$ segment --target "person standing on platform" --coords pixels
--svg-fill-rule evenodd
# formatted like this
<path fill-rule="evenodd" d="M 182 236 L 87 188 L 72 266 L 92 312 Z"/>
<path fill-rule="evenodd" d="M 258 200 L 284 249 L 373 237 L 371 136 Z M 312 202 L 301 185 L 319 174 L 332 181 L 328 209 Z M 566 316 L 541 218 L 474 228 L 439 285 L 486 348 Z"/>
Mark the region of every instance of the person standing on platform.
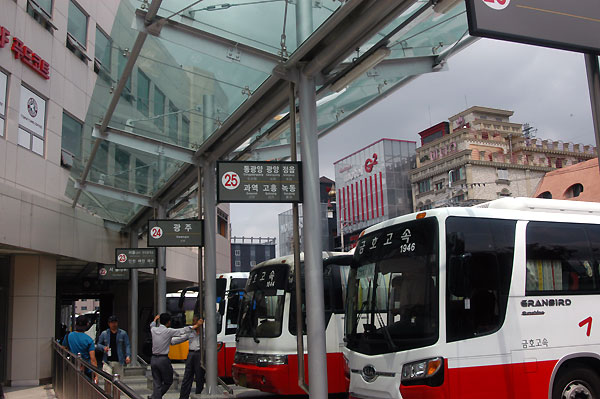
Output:
<path fill-rule="evenodd" d="M 171 320 L 171 315 L 167 312 L 156 316 L 154 320 L 150 325 L 152 338 L 152 349 L 151 368 L 153 380 L 153 390 L 152 399 L 161 399 L 171 386 L 173 381 L 173 369 L 168 355 L 172 338 L 190 332 L 192 332 L 203 324 L 203 320 L 199 318 L 193 326 L 189 326 L 178 329 L 170 328 Z"/>
<path fill-rule="evenodd" d="M 205 372 L 201 363 L 201 339 L 200 328 L 198 327 L 193 330 L 188 332 L 181 336 L 172 338 L 171 345 L 176 345 L 189 340 L 189 352 L 186 361 L 184 374 L 179 397 L 181 399 L 188 399 L 191 392 L 192 383 L 195 379 L 196 385 L 195 394 L 201 394 L 204 386 L 205 378 Z M 199 315 L 194 315 L 193 324 L 196 325 L 199 319 Z"/>
<path fill-rule="evenodd" d="M 118 327 L 118 318 L 113 315 L 108 318 L 108 329 L 102 332 L 99 338 L 97 347 L 104 352 L 103 357 L 104 364 L 103 369 L 106 373 L 123 375 L 123 369 L 126 364 L 130 364 L 131 360 L 131 347 L 129 338 L 127 333 Z"/>
<path fill-rule="evenodd" d="M 97 363 L 95 355 L 95 348 L 94 341 L 85 332 L 88 326 L 88 321 L 86 316 L 80 316 L 76 319 L 75 326 L 76 331 L 67 334 L 63 339 L 61 345 L 67 349 L 75 355 L 80 354 L 82 359 L 87 361 L 97 368 Z M 92 377 L 91 369 L 85 368 L 85 373 L 87 377 Z"/>

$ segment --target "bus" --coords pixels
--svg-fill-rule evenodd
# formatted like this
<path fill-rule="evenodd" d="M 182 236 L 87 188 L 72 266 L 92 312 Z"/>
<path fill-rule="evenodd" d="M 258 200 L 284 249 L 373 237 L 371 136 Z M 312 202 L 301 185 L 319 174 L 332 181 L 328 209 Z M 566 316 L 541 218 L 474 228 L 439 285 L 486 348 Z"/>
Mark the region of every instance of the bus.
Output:
<path fill-rule="evenodd" d="M 222 378 L 232 378 L 231 370 L 236 349 L 235 335 L 239 316 L 240 303 L 249 273 L 245 272 L 234 272 L 218 274 L 216 284 L 217 304 L 217 339 L 219 343 L 218 350 L 218 375 Z M 167 294 L 167 310 L 172 316 L 172 327 L 177 328 L 192 324 L 193 315 L 199 311 L 197 302 L 198 292 L 198 286 L 193 286 L 177 292 Z M 186 341 L 180 344 L 170 346 L 169 357 L 173 360 L 186 360 L 190 344 Z"/>
<path fill-rule="evenodd" d="M 238 385 L 281 395 L 293 395 L 306 394 L 298 385 L 298 371 L 295 272 L 293 255 L 277 258 L 258 264 L 251 270 L 243 300 L 237 337 L 238 341 L 233 370 L 233 381 Z M 345 284 L 352 256 L 344 253 L 323 252 L 323 270 L 328 382 L 329 393 L 347 392 L 347 383 L 343 371 L 343 321 L 345 290 Z M 304 348 L 306 348 L 306 329 L 305 322 L 301 329 L 304 336 Z M 304 287 L 302 288 L 302 311 L 305 317 Z M 305 353 L 305 375 L 307 375 L 307 358 Z M 303 277 L 303 265 L 301 271 Z"/>
<path fill-rule="evenodd" d="M 350 398 L 402 398 L 491 399 L 536 398 L 553 399 L 600 398 L 600 331 L 592 323 L 600 314 L 600 203 L 521 198 L 503 198 L 469 208 L 442 208 L 401 216 L 366 229 L 358 241 L 347 287 L 346 340 L 345 358 L 350 374 Z"/>

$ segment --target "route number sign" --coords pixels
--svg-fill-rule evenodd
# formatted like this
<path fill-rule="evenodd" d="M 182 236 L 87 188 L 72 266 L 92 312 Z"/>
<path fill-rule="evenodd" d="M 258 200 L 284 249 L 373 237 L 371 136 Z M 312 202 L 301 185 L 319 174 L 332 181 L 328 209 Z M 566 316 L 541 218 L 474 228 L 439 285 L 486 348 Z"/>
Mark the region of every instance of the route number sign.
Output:
<path fill-rule="evenodd" d="M 233 190 L 239 187 L 240 181 L 239 175 L 237 173 L 233 172 L 229 171 L 231 172 L 226 172 L 223 176 L 221 180 L 223 187 L 229 190 Z"/>
<path fill-rule="evenodd" d="M 123 264 L 121 263 L 126 263 L 128 258 L 127 259 L 127 255 L 124 253 L 120 253 L 119 255 L 118 253 L 117 259 L 118 263 Z"/>
<path fill-rule="evenodd" d="M 157 252 L 155 248 L 117 248 L 115 251 L 115 265 L 110 265 L 115 270 L 135 268 L 157 268 L 156 256 L 157 258 Z M 111 269 L 107 267 L 107 271 L 110 275 Z"/>
<path fill-rule="evenodd" d="M 151 228 L 151 234 L 152 238 L 157 239 L 161 238 L 163 235 L 163 231 L 161 227 L 156 226 Z"/>
<path fill-rule="evenodd" d="M 148 247 L 199 247 L 203 246 L 203 221 L 196 219 L 162 219 L 158 220 L 148 220 Z"/>

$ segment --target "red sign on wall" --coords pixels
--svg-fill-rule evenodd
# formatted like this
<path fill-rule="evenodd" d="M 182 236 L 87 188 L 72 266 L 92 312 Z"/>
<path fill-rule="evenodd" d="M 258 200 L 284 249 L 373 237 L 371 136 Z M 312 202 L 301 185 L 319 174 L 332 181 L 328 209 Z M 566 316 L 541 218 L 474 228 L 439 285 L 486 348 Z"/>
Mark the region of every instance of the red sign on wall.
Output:
<path fill-rule="evenodd" d="M 46 79 L 50 79 L 50 64 L 35 53 L 19 39 L 15 37 L 13 37 L 11 49 L 15 59 L 19 59 L 26 65 Z M 4 48 L 9 42 L 10 32 L 4 27 L 0 25 L 0 48 Z"/>

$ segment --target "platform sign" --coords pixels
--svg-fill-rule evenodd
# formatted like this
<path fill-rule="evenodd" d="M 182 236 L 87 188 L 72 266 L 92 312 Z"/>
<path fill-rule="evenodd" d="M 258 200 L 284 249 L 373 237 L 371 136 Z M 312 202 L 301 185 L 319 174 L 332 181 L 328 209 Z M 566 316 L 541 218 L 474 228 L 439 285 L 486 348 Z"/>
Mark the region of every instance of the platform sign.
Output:
<path fill-rule="evenodd" d="M 596 53 L 600 52 L 600 1 L 596 0 L 467 0 L 467 11 L 469 26 L 469 31 L 472 36 L 478 36 L 582 52 L 588 52 Z"/>
<path fill-rule="evenodd" d="M 243 161 L 217 162 L 217 182 L 218 186 L 217 195 L 218 202 L 231 203 L 297 203 L 302 202 L 301 162 L 265 162 Z"/>
<path fill-rule="evenodd" d="M 116 268 L 115 265 L 98 265 L 98 280 L 129 280 L 129 269 L 122 268 L 120 269 Z"/>
<path fill-rule="evenodd" d="M 154 248 L 117 248 L 115 251 L 115 266 L 120 269 L 127 268 L 125 269 L 134 268 L 157 268 L 157 250 Z"/>
<path fill-rule="evenodd" d="M 182 219 L 176 220 L 170 219 L 162 219 L 158 220 L 148 220 L 148 247 L 201 247 L 204 245 L 203 238 L 203 220 L 191 219 Z"/>

